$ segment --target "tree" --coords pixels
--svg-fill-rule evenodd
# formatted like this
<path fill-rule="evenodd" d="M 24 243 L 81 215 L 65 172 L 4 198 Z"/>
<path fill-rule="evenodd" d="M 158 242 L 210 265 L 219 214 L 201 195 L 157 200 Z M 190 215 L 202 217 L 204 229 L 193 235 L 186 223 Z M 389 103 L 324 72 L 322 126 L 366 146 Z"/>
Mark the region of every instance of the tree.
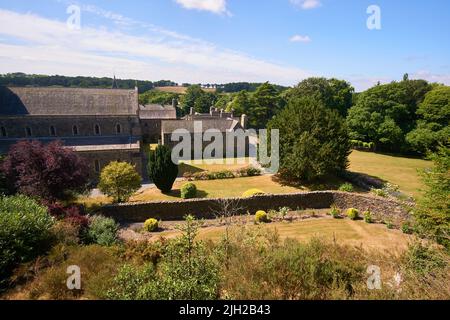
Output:
<path fill-rule="evenodd" d="M 163 145 L 159 145 L 150 155 L 149 159 L 148 170 L 149 175 L 151 179 L 158 189 L 165 193 L 169 193 L 172 189 L 174 183 L 178 175 L 178 166 L 174 164 L 171 158 L 171 151 L 169 147 Z"/>
<path fill-rule="evenodd" d="M 290 100 L 288 106 L 277 115 L 269 123 L 269 129 L 280 129 L 280 175 L 290 179 L 309 181 L 331 174 L 335 174 L 347 168 L 348 164 L 348 156 L 350 152 L 350 143 L 346 125 L 337 112 L 324 106 L 322 102 L 309 97 Z"/>
<path fill-rule="evenodd" d="M 195 108 L 195 104 L 197 100 L 198 99 L 202 96 L 204 92 L 203 91 L 199 85 L 193 85 L 188 87 L 185 94 L 182 99 L 182 105 L 185 113 L 189 113 L 190 109 L 191 108 Z"/>
<path fill-rule="evenodd" d="M 434 167 L 422 173 L 422 178 L 427 188 L 424 196 L 421 200 L 414 216 L 416 220 L 416 228 L 419 233 L 434 240 L 443 245 L 450 251 L 450 204 L 449 200 L 450 188 L 450 148 L 446 147 L 440 147 L 437 152 L 430 156 L 434 163 Z"/>
<path fill-rule="evenodd" d="M 292 89 L 288 91 L 287 95 L 288 99 L 309 96 L 319 100 L 327 107 L 334 110 L 337 110 L 341 116 L 345 117 L 349 108 L 352 106 L 352 101 L 354 89 L 347 81 L 335 79 L 317 78 L 312 77 L 304 80 Z"/>
<path fill-rule="evenodd" d="M 277 89 L 270 83 L 266 82 L 259 87 L 258 88 L 253 95 L 253 98 L 249 107 L 248 114 L 250 127 L 255 128 L 265 128 L 268 122 L 277 112 L 279 108 L 279 98 Z"/>
<path fill-rule="evenodd" d="M 251 107 L 250 94 L 246 91 L 240 91 L 234 98 L 228 106 L 227 111 L 229 111 L 234 110 L 236 115 L 240 116 L 240 115 L 248 113 Z"/>
<path fill-rule="evenodd" d="M 141 178 L 134 168 L 134 166 L 126 162 L 119 162 L 115 161 L 106 166 L 102 171 L 100 175 L 100 180 L 98 186 L 101 192 L 113 198 L 114 202 L 118 202 L 121 203 L 127 201 L 131 196 L 134 193 L 141 187 Z"/>
<path fill-rule="evenodd" d="M 417 116 L 416 113 L 418 107 L 431 87 L 426 81 L 420 80 L 406 80 L 401 82 L 393 82 L 389 84 L 375 86 L 357 96 L 357 103 L 348 111 L 347 121 L 350 131 L 350 135 L 352 139 L 375 143 L 377 149 L 394 152 L 408 152 L 410 149 L 405 140 L 406 136 L 416 125 Z"/>
<path fill-rule="evenodd" d="M 13 190 L 26 195 L 38 197 L 48 200 L 65 200 L 70 197 L 75 193 L 79 193 L 86 190 L 89 176 L 89 167 L 85 159 L 80 156 L 72 149 L 63 147 L 62 143 L 57 141 L 44 145 L 37 141 L 21 141 L 11 147 L 10 150 L 2 164 L 2 169 Z"/>
<path fill-rule="evenodd" d="M 429 151 L 435 151 L 439 144 L 447 144 L 450 136 L 450 87 L 446 86 L 439 86 L 426 94 L 424 101 L 419 106 L 417 113 L 419 118 L 417 128 L 409 133 L 406 138 L 408 142 L 414 149 L 416 151 L 423 154 Z"/>

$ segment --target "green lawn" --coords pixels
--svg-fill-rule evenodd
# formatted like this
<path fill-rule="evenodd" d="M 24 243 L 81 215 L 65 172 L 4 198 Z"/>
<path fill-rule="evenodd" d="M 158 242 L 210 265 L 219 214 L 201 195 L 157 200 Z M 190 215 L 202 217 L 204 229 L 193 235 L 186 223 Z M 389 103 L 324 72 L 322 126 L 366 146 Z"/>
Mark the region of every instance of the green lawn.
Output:
<path fill-rule="evenodd" d="M 429 161 L 418 159 L 395 156 L 386 155 L 367 152 L 353 151 L 350 157 L 350 169 L 351 171 L 363 173 L 380 178 L 387 181 L 400 186 L 400 189 L 407 194 L 417 197 L 421 196 L 422 192 L 419 190 L 424 188 L 417 170 L 419 170 L 431 167 L 432 163 Z"/>

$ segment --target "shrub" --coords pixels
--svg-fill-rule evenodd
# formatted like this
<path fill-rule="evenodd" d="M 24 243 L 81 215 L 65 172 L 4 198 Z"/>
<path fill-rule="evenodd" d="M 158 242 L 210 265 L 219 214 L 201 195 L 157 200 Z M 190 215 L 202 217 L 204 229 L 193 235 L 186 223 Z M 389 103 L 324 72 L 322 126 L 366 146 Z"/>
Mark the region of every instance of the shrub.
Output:
<path fill-rule="evenodd" d="M 118 231 L 119 227 L 117 223 L 111 218 L 100 216 L 93 216 L 91 219 L 87 235 L 88 241 L 104 246 L 109 246 L 113 245 L 118 242 Z"/>
<path fill-rule="evenodd" d="M 149 175 L 151 179 L 156 186 L 160 190 L 164 193 L 168 193 L 171 191 L 178 174 L 178 165 L 174 164 L 171 157 L 171 152 L 170 148 L 164 145 L 158 145 L 155 151 L 151 152 L 149 157 L 148 170 Z"/>
<path fill-rule="evenodd" d="M 266 212 L 261 210 L 259 211 L 257 211 L 255 215 L 255 222 L 258 223 L 266 223 L 270 222 L 270 221 Z"/>
<path fill-rule="evenodd" d="M 385 220 L 386 227 L 389 229 L 394 229 L 395 226 L 394 225 L 391 220 L 387 220 L 386 222 Z"/>
<path fill-rule="evenodd" d="M 14 190 L 26 195 L 46 199 L 57 200 L 59 199 L 64 200 L 70 198 L 73 194 L 85 191 L 89 176 L 89 167 L 85 159 L 69 148 L 64 148 L 61 142 L 57 141 L 44 145 L 40 142 L 35 140 L 33 141 L 21 141 L 11 147 L 8 154 L 2 163 L 2 170 L 8 181 L 12 182 Z"/>
<path fill-rule="evenodd" d="M 261 174 L 261 170 L 252 166 L 247 166 L 249 167 L 242 168 L 237 171 L 238 175 L 241 177 L 245 177 L 260 176 Z"/>
<path fill-rule="evenodd" d="M 230 179 L 235 178 L 235 176 L 233 172 L 226 170 L 222 171 L 214 172 L 211 172 L 209 175 L 209 180 L 213 180 Z"/>
<path fill-rule="evenodd" d="M 289 207 L 282 207 L 280 208 L 279 209 L 278 214 L 280 217 L 280 218 L 284 220 L 285 218 L 291 210 Z"/>
<path fill-rule="evenodd" d="M 336 219 L 340 217 L 341 213 L 341 210 L 336 206 L 332 206 L 330 213 L 331 216 Z"/>
<path fill-rule="evenodd" d="M 357 220 L 359 216 L 359 212 L 358 210 L 354 208 L 351 208 L 347 210 L 347 217 L 351 219 L 352 220 Z"/>
<path fill-rule="evenodd" d="M 402 232 L 406 234 L 411 234 L 413 233 L 413 229 L 410 222 L 408 221 L 404 221 L 406 222 L 402 223 L 401 228 Z"/>
<path fill-rule="evenodd" d="M 255 196 L 260 195 L 264 195 L 265 193 L 265 192 L 258 189 L 250 189 L 246 191 L 245 191 L 242 196 L 242 197 L 246 198 Z"/>
<path fill-rule="evenodd" d="M 353 185 L 350 183 L 346 183 L 342 184 L 339 188 L 339 191 L 348 192 L 353 192 L 354 190 Z"/>
<path fill-rule="evenodd" d="M 141 178 L 134 168 L 134 166 L 126 162 L 112 162 L 103 169 L 100 175 L 100 181 L 98 185 L 99 189 L 105 194 L 113 198 L 114 201 L 119 203 L 127 201 L 131 196 L 135 192 L 141 187 Z"/>
<path fill-rule="evenodd" d="M 153 218 L 149 218 L 151 219 L 147 219 L 144 223 L 144 230 L 148 232 L 152 232 L 156 231 L 159 227 L 159 221 Z"/>
<path fill-rule="evenodd" d="M 373 219 L 372 215 L 370 211 L 365 211 L 363 215 L 364 216 L 364 220 L 365 222 L 371 224 L 369 223 L 373 223 Z"/>
<path fill-rule="evenodd" d="M 191 183 L 187 183 L 183 185 L 181 189 L 181 198 L 184 199 L 191 199 L 196 197 L 197 195 L 197 188 L 195 184 Z"/>
<path fill-rule="evenodd" d="M 13 267 L 19 263 L 29 261 L 44 251 L 50 243 L 51 235 L 50 230 L 54 223 L 54 219 L 49 215 L 46 208 L 35 201 L 22 195 L 8 197 L 0 196 L 0 280 L 10 272 Z"/>
<path fill-rule="evenodd" d="M 387 197 L 388 196 L 387 192 L 383 189 L 377 189 L 373 188 L 372 187 L 371 192 L 377 196 L 383 197 Z"/>

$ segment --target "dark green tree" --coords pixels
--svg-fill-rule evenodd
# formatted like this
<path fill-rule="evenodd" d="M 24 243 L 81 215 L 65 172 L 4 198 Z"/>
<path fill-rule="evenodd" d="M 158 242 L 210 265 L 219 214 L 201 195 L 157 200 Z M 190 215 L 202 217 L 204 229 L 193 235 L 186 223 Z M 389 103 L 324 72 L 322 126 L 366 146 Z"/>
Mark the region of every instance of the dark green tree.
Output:
<path fill-rule="evenodd" d="M 171 191 L 174 183 L 178 175 L 178 165 L 174 164 L 171 158 L 171 149 L 168 147 L 163 145 L 159 145 L 154 151 L 150 153 L 149 159 L 148 170 L 149 176 L 158 189 L 162 191 L 163 193 L 167 193 Z"/>
<path fill-rule="evenodd" d="M 407 136 L 407 140 L 414 150 L 420 153 L 425 153 L 428 151 L 435 151 L 438 145 L 449 143 L 450 131 L 450 87 L 446 86 L 439 86 L 426 94 L 424 101 L 420 104 L 417 113 L 419 118 L 417 128 L 409 133 Z"/>
<path fill-rule="evenodd" d="M 345 123 L 337 112 L 326 107 L 322 102 L 311 97 L 291 99 L 288 106 L 273 118 L 269 123 L 269 129 L 280 129 L 280 175 L 290 179 L 309 181 L 331 174 L 335 174 L 347 168 L 350 151 L 350 141 Z"/>
<path fill-rule="evenodd" d="M 279 109 L 279 103 L 280 101 L 279 94 L 275 86 L 267 82 L 258 87 L 251 100 L 251 104 L 248 111 L 249 121 L 250 127 L 255 128 L 265 128 L 269 120 L 276 114 Z"/>
<path fill-rule="evenodd" d="M 234 98 L 228 106 L 227 111 L 229 111 L 234 110 L 236 115 L 239 116 L 243 114 L 247 114 L 249 111 L 251 107 L 251 99 L 249 93 L 246 91 L 240 91 Z"/>

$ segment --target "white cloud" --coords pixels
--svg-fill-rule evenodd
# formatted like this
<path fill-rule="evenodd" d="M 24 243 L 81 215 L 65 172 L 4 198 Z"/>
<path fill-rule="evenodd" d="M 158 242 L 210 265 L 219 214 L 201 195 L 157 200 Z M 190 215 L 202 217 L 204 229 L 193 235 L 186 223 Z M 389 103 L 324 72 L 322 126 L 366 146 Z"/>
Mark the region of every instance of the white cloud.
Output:
<path fill-rule="evenodd" d="M 176 2 L 182 6 L 187 9 L 192 9 L 204 11 L 209 11 L 218 14 L 230 14 L 227 10 L 226 4 L 226 0 L 175 0 Z"/>
<path fill-rule="evenodd" d="M 318 0 L 290 0 L 291 3 L 296 6 L 300 8 L 305 10 L 312 9 L 316 8 L 321 6 L 321 2 Z"/>
<path fill-rule="evenodd" d="M 290 38 L 290 42 L 301 42 L 306 43 L 311 42 L 311 40 L 309 36 L 295 35 Z"/>
<path fill-rule="evenodd" d="M 0 9 L 0 37 L 13 40 L 0 40 L 0 73 L 20 71 L 30 73 L 105 76 L 109 76 L 115 71 L 117 75 L 123 78 L 130 78 L 154 80 L 163 79 L 171 79 L 177 82 L 203 83 L 208 82 L 214 83 L 238 81 L 269 81 L 291 86 L 311 74 L 303 70 L 266 61 L 238 52 L 217 47 L 216 45 L 158 28 L 154 26 L 143 36 L 137 36 L 117 30 L 113 31 L 102 28 L 84 27 L 80 30 L 70 30 L 64 22 L 53 20 L 30 14 L 23 14 Z"/>

